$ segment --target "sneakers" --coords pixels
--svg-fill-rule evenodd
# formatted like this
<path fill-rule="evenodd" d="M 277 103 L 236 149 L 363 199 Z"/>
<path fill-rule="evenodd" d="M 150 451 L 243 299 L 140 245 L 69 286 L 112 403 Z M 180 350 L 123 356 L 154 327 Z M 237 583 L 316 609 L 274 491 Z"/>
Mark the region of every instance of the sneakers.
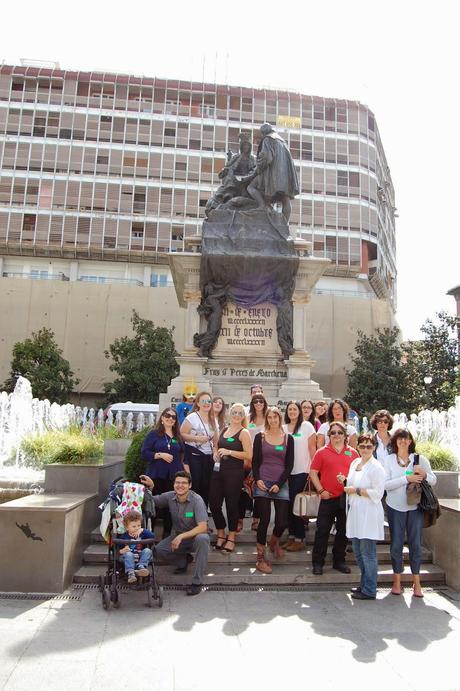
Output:
<path fill-rule="evenodd" d="M 136 567 L 135 572 L 136 576 L 141 577 L 145 577 L 149 576 L 149 569 L 145 566 L 140 564 Z"/>
<path fill-rule="evenodd" d="M 186 587 L 186 595 L 189 596 L 193 596 L 198 594 L 201 593 L 202 589 L 202 585 L 200 584 L 192 584 Z"/>
<path fill-rule="evenodd" d="M 314 564 L 312 568 L 312 571 L 313 575 L 323 575 L 323 567 L 317 564 Z"/>
<path fill-rule="evenodd" d="M 352 591 L 351 597 L 356 600 L 375 600 L 376 596 L 367 595 L 360 590 L 359 591 L 353 592 Z"/>
<path fill-rule="evenodd" d="M 129 584 L 133 584 L 137 583 L 137 579 L 136 575 L 134 571 L 128 571 L 127 576 L 128 585 Z"/>

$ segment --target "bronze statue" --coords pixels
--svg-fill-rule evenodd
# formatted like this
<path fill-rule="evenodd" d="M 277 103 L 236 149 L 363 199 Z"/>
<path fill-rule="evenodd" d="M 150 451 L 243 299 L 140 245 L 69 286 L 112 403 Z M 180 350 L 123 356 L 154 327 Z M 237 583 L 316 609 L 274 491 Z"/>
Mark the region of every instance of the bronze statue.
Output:
<path fill-rule="evenodd" d="M 251 206 L 251 200 L 246 190 L 248 182 L 253 179 L 253 174 L 256 169 L 256 160 L 252 153 L 252 146 L 249 133 L 243 132 L 239 134 L 240 146 L 240 152 L 234 155 L 230 149 L 227 155 L 227 161 L 224 168 L 217 174 L 222 183 L 208 202 L 205 209 L 205 216 L 207 217 L 211 211 L 224 205 L 227 206 L 231 200 L 242 197 L 246 199 L 250 204 L 247 204 L 242 200 L 234 206 Z"/>
<path fill-rule="evenodd" d="M 251 181 L 250 179 L 247 189 L 248 194 L 257 202 L 259 208 L 263 208 L 267 204 L 271 204 L 279 201 L 282 205 L 282 212 L 288 223 L 291 213 L 291 200 L 300 193 L 297 175 L 291 155 L 286 144 L 269 123 L 265 123 L 259 128 L 262 138 L 258 146 L 257 159 L 257 176 Z"/>

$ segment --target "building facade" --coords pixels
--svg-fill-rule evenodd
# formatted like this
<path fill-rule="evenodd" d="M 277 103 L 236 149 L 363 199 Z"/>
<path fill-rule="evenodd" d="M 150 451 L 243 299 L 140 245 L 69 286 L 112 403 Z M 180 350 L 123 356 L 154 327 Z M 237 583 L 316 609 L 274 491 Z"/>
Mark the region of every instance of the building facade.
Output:
<path fill-rule="evenodd" d="M 54 290 L 71 300 L 98 300 L 104 290 L 130 296 L 131 305 L 151 303 L 151 317 L 174 323 L 179 310 L 170 281 L 167 253 L 183 251 L 185 238 L 199 232 L 205 206 L 217 183 L 217 172 L 223 167 L 228 149 L 237 150 L 240 130 L 252 133 L 255 146 L 260 124 L 271 121 L 288 144 L 298 172 L 301 194 L 293 202 L 290 231 L 311 242 L 314 256 L 331 258 L 330 268 L 318 285 L 312 303 L 312 321 L 316 310 L 322 315 L 321 303 L 355 300 L 352 311 L 380 315 L 349 325 L 350 338 L 345 338 L 346 354 L 332 358 L 335 364 L 327 365 L 336 326 L 334 317 L 322 334 L 323 344 L 311 344 L 319 369 L 314 373 L 328 393 L 336 393 L 344 384 L 344 370 L 357 323 L 367 331 L 393 323 L 395 304 L 396 281 L 394 189 L 373 112 L 360 103 L 287 92 L 102 73 L 72 72 L 46 66 L 0 66 L 0 237 L 1 301 L 13 290 L 21 309 L 30 314 L 29 325 L 13 330 L 11 338 L 17 340 L 40 319 L 52 327 L 47 297 L 43 305 L 28 301 L 31 293 Z M 84 391 L 96 395 L 102 388 L 95 380 Z M 9 360 L 9 339 L 2 349 L 2 363 Z M 38 288 L 38 282 L 47 279 L 47 288 Z M 146 291 L 152 294 L 145 298 L 138 297 Z M 107 374 L 105 363 L 98 371 Z M 129 313 L 125 325 L 129 331 Z"/>

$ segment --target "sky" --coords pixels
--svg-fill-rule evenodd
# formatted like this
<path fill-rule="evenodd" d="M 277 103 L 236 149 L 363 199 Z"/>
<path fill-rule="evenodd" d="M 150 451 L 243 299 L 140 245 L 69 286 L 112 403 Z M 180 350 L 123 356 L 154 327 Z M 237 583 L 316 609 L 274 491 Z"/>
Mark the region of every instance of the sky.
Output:
<path fill-rule="evenodd" d="M 405 339 L 419 337 L 421 324 L 442 308 L 454 315 L 455 300 L 445 292 L 460 284 L 459 256 L 458 183 L 460 91 L 458 87 L 460 59 L 457 2 L 339 0 L 274 3 L 251 0 L 221 3 L 204 0 L 163 3 L 141 0 L 135 3 L 79 0 L 79 3 L 25 0 L 2 8 L 2 34 L 0 60 L 18 65 L 20 58 L 57 61 L 62 69 L 105 70 L 151 76 L 203 80 L 236 85 L 293 89 L 305 94 L 359 100 L 374 111 L 393 179 L 397 210 L 398 323 Z"/>

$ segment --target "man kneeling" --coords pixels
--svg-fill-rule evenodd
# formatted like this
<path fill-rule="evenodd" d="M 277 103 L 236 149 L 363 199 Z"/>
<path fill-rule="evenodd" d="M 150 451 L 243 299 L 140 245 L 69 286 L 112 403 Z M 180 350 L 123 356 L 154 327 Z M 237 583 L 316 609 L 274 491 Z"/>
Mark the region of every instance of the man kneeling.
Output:
<path fill-rule="evenodd" d="M 156 509 L 168 508 L 170 512 L 172 521 L 172 530 L 171 535 L 161 541 L 155 548 L 154 556 L 162 560 L 175 562 L 177 566 L 174 573 L 185 573 L 191 560 L 190 552 L 195 551 L 195 569 L 191 585 L 186 588 L 187 595 L 195 595 L 201 592 L 203 577 L 207 564 L 210 541 L 207 529 L 207 510 L 202 498 L 191 489 L 191 475 L 185 471 L 180 471 L 175 474 L 174 485 L 174 491 L 166 492 L 153 497 Z M 153 480 L 145 475 L 141 475 L 139 480 L 151 490 L 154 485 Z"/>

